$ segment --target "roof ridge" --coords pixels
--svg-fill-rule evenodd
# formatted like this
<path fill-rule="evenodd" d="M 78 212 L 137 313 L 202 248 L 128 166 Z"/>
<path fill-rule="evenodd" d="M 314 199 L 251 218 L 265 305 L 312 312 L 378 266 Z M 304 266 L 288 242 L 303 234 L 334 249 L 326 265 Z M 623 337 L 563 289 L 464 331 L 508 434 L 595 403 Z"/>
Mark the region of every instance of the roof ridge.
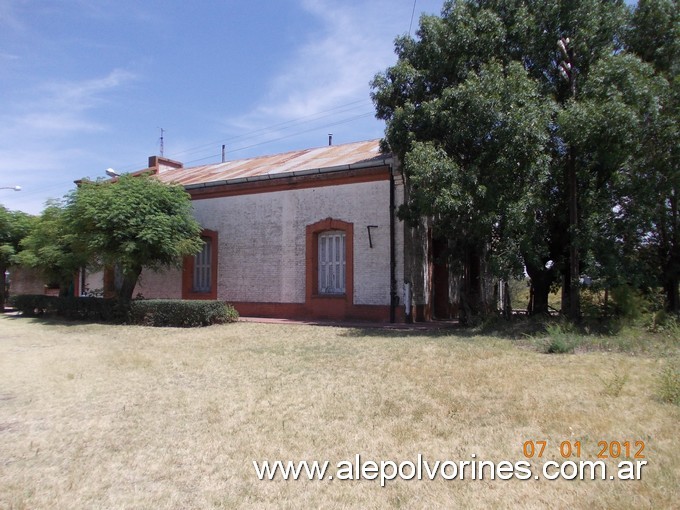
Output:
<path fill-rule="evenodd" d="M 323 145 L 315 147 L 309 147 L 301 149 L 285 151 L 285 152 L 265 154 L 261 155 L 244 158 L 228 160 L 227 161 L 194 166 L 188 166 L 183 168 L 183 171 L 229 164 L 230 163 L 252 161 L 260 159 L 270 158 L 274 157 L 283 158 L 287 161 L 292 158 L 286 158 L 286 156 L 299 155 L 305 154 L 315 150 L 324 149 L 333 149 L 351 145 L 355 145 L 373 142 L 380 142 L 381 138 L 373 138 L 371 139 L 343 143 L 335 145 Z"/>

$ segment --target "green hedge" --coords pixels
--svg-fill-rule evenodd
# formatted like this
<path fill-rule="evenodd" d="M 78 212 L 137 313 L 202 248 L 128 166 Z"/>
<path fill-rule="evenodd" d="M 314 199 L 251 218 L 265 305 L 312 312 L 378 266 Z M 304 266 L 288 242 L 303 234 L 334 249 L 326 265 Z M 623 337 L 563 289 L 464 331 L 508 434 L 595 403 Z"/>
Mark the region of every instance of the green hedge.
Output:
<path fill-rule="evenodd" d="M 10 297 L 10 303 L 25 316 L 55 315 L 69 319 L 78 320 L 115 321 L 122 322 L 126 319 L 128 311 L 126 307 L 116 300 L 90 297 L 61 297 L 41 295 L 18 295 Z"/>
<path fill-rule="evenodd" d="M 56 311 L 56 297 L 43 295 L 11 295 L 8 301 L 10 305 L 18 310 L 25 316 L 34 316 L 41 315 L 45 313 L 52 313 Z"/>
<path fill-rule="evenodd" d="M 232 322 L 238 320 L 238 312 L 231 306 L 220 301 L 152 300 L 135 300 L 128 303 L 123 303 L 116 300 L 91 297 L 60 297 L 40 295 L 18 295 L 10 297 L 10 303 L 25 316 L 36 316 L 46 314 L 77 320 L 90 320 L 110 322 L 123 322 L 152 326 L 193 327 Z"/>
<path fill-rule="evenodd" d="M 152 299 L 150 300 L 138 300 L 131 302 L 129 318 L 131 323 L 152 326 L 187 327 L 193 327 L 232 322 L 238 320 L 238 312 L 231 306 L 219 301 L 191 300 L 168 300 Z"/>

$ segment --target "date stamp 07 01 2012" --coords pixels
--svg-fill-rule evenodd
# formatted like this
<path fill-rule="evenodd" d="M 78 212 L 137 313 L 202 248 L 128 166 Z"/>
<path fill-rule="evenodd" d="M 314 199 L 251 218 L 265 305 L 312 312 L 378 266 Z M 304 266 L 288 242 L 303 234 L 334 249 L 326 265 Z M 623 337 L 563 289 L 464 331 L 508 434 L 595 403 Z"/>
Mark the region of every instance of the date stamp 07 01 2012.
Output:
<path fill-rule="evenodd" d="M 646 458 L 644 454 L 645 446 L 644 440 L 632 441 L 599 441 L 597 444 L 597 452 L 596 457 L 600 460 L 625 458 L 642 459 Z M 549 450 L 548 442 L 544 440 L 528 440 L 523 443 L 522 450 L 523 455 L 529 459 L 538 458 L 542 458 L 548 447 Z M 559 445 L 559 453 L 562 458 L 582 457 L 582 445 L 580 441 L 575 441 L 562 441 Z"/>

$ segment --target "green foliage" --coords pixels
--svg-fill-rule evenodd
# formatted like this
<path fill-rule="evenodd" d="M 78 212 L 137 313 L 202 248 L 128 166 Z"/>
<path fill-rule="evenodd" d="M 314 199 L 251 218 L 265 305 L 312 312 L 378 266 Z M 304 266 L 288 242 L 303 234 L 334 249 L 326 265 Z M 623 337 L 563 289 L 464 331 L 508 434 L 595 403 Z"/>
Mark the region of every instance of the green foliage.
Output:
<path fill-rule="evenodd" d="M 23 265 L 41 270 L 49 280 L 61 283 L 63 288 L 67 288 L 75 273 L 82 267 L 97 269 L 104 267 L 114 267 L 123 274 L 122 283 L 117 290 L 121 299 L 131 299 L 137 279 L 143 268 L 155 269 L 164 266 L 180 266 L 184 256 L 195 254 L 201 249 L 200 227 L 193 217 L 189 196 L 181 186 L 167 185 L 148 175 L 124 176 L 115 181 L 97 182 L 85 181 L 62 202 L 54 201 L 47 204 L 35 227 L 22 243 L 23 250 L 16 259 Z"/>
<path fill-rule="evenodd" d="M 82 267 L 97 269 L 107 266 L 114 267 L 122 274 L 117 291 L 119 298 L 131 300 L 137 279 L 143 268 L 155 269 L 164 266 L 180 266 L 184 256 L 195 254 L 201 249 L 200 227 L 193 217 L 189 196 L 181 186 L 167 185 L 148 175 L 124 176 L 114 182 L 83 182 L 80 187 L 69 194 L 65 202 L 49 202 L 31 233 L 22 243 L 23 250 L 16 259 L 20 264 L 41 270 L 49 280 L 61 283 L 63 288 L 67 288 L 75 273 Z"/>
<path fill-rule="evenodd" d="M 24 315 L 30 317 L 45 315 L 54 315 L 72 320 L 86 320 L 112 322 L 128 322 L 141 325 L 165 327 L 195 327 L 234 322 L 238 319 L 238 313 L 232 306 L 219 301 L 191 300 L 145 300 L 123 301 L 93 297 L 61 297 L 41 295 L 17 295 L 10 298 L 12 305 Z"/>
<path fill-rule="evenodd" d="M 615 288 L 611 290 L 610 294 L 613 304 L 614 312 L 617 316 L 630 322 L 634 322 L 640 319 L 648 310 L 648 302 L 640 292 L 632 287 L 623 285 Z"/>
<path fill-rule="evenodd" d="M 6 269 L 10 264 L 14 263 L 14 258 L 18 250 L 21 241 L 30 231 L 33 225 L 34 217 L 20 211 L 10 211 L 0 205 L 0 268 Z"/>
<path fill-rule="evenodd" d="M 377 116 L 386 121 L 385 145 L 403 160 L 409 193 L 401 218 L 414 219 L 426 215 L 432 218 L 436 235 L 446 238 L 454 260 L 464 258 L 470 244 L 480 252 L 488 248 L 488 264 L 498 277 L 520 276 L 523 265 L 534 285 L 534 310 L 547 311 L 547 295 L 567 273 L 569 248 L 575 245 L 580 256 L 580 270 L 610 288 L 625 285 L 641 287 L 665 286 L 671 308 L 677 311 L 680 300 L 677 296 L 680 261 L 677 203 L 680 191 L 678 107 L 680 92 L 678 77 L 678 3 L 674 0 L 642 0 L 632 15 L 623 1 L 577 0 L 570 2 L 498 0 L 447 1 L 440 16 L 423 16 L 416 38 L 400 37 L 395 44 L 397 63 L 376 76 L 372 84 Z M 569 231 L 566 168 L 577 169 L 578 227 Z M 558 66 L 563 57 L 556 43 L 563 38 L 570 38 L 572 81 L 562 79 Z"/>
<path fill-rule="evenodd" d="M 0 307 L 0 311 L 4 310 L 6 282 L 5 281 L 5 272 L 9 265 L 17 262 L 17 254 L 21 240 L 29 233 L 33 225 L 34 218 L 28 214 L 18 211 L 10 211 L 0 205 Z"/>
<path fill-rule="evenodd" d="M 41 272 L 47 281 L 59 283 L 62 289 L 68 288 L 73 280 L 73 275 L 82 267 L 86 265 L 88 260 L 83 251 L 73 250 L 73 241 L 77 236 L 67 221 L 63 201 L 50 201 L 35 222 L 31 231 L 21 242 L 21 250 L 15 260 L 22 266 L 33 268 Z"/>
<path fill-rule="evenodd" d="M 673 314 L 669 313 L 666 310 L 662 309 L 651 314 L 651 318 L 648 324 L 648 331 L 655 333 L 661 333 L 673 339 L 680 340 L 680 319 Z"/>
<path fill-rule="evenodd" d="M 667 83 L 665 93 L 659 97 L 660 115 L 646 126 L 647 137 L 643 148 L 634 160 L 633 165 L 637 179 L 632 180 L 630 187 L 638 192 L 632 194 L 636 199 L 630 213 L 639 225 L 642 242 L 631 243 L 638 254 L 639 267 L 655 277 L 653 284 L 663 286 L 666 296 L 666 308 L 676 314 L 680 314 L 680 226 L 679 217 L 680 171 L 680 79 L 680 6 L 677 0 L 640 0 L 631 20 L 631 28 L 626 35 L 625 40 L 632 51 L 653 67 L 657 78 Z"/>
<path fill-rule="evenodd" d="M 10 304 L 24 315 L 32 317 L 45 314 L 54 311 L 56 298 L 51 296 L 41 295 L 14 295 L 9 298 Z"/>
<path fill-rule="evenodd" d="M 231 306 L 219 301 L 191 300 L 135 300 L 130 303 L 130 322 L 137 324 L 164 327 L 193 327 L 234 322 L 238 319 L 238 312 Z"/>
<path fill-rule="evenodd" d="M 153 269 L 170 265 L 180 266 L 184 256 L 194 254 L 201 250 L 202 243 L 200 236 L 201 228 L 193 218 L 189 196 L 181 186 L 165 184 L 148 175 L 133 176 L 125 174 L 115 182 L 84 182 L 68 197 L 66 212 L 69 225 L 79 236 L 73 240 L 73 248 L 81 250 L 104 266 L 118 265 L 124 273 L 131 273 L 141 267 Z"/>
<path fill-rule="evenodd" d="M 676 362 L 667 365 L 660 373 L 657 391 L 657 395 L 662 402 L 668 403 L 680 406 L 680 365 Z"/>
<path fill-rule="evenodd" d="M 558 354 L 573 353 L 576 348 L 580 345 L 579 335 L 571 325 L 567 324 L 554 323 L 546 325 L 546 330 L 547 338 L 544 343 L 544 352 L 548 354 Z"/>
<path fill-rule="evenodd" d="M 638 0 L 632 19 L 632 29 L 627 34 L 626 40 L 631 49 L 643 59 L 648 62 L 653 62 L 660 71 L 677 76 L 680 71 L 680 30 L 678 23 L 680 16 L 680 7 L 677 0 Z"/>

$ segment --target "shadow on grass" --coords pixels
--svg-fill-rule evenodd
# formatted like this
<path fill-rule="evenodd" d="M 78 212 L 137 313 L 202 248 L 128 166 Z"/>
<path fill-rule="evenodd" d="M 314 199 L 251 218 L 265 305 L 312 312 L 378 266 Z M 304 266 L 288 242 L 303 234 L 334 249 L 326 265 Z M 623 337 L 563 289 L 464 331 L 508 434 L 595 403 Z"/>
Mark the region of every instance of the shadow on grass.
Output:
<path fill-rule="evenodd" d="M 506 340 L 519 340 L 545 333 L 546 329 L 546 319 L 518 318 L 513 320 L 497 319 L 486 320 L 482 325 L 470 327 L 463 326 L 457 323 L 429 323 L 425 326 L 419 327 L 416 323 L 412 328 L 392 327 L 373 328 L 367 327 L 353 326 L 339 336 L 352 337 L 400 338 L 426 337 L 431 338 L 456 337 L 469 339 L 482 336 Z"/>
<path fill-rule="evenodd" d="M 64 319 L 66 318 L 50 315 L 43 315 L 27 316 L 15 311 L 4 311 L 1 315 L 10 320 L 23 322 L 27 324 L 35 324 L 55 326 L 65 326 L 70 327 L 92 325 L 96 324 L 107 325 L 118 325 L 118 323 L 86 319 Z"/>

